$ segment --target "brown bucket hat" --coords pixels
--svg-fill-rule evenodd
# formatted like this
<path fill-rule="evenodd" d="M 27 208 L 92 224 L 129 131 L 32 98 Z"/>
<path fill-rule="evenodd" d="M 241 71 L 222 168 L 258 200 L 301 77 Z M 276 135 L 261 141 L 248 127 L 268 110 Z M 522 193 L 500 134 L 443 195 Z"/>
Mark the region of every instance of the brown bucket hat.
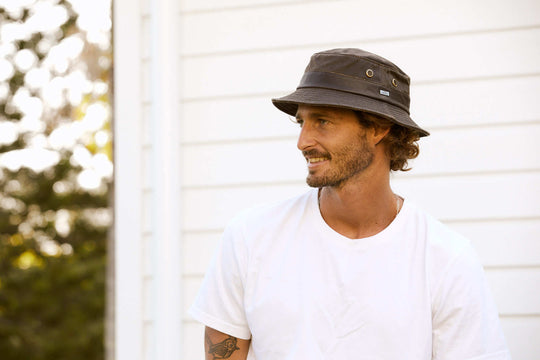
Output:
<path fill-rule="evenodd" d="M 273 104 L 280 110 L 294 117 L 299 104 L 338 107 L 367 112 L 383 117 L 399 125 L 418 131 L 420 136 L 428 136 L 429 132 L 419 127 L 410 117 L 409 107 L 410 103 L 409 87 L 410 79 L 401 69 L 391 62 L 379 56 L 360 49 L 335 49 L 319 52 L 313 55 L 295 92 L 283 97 L 272 100 Z"/>

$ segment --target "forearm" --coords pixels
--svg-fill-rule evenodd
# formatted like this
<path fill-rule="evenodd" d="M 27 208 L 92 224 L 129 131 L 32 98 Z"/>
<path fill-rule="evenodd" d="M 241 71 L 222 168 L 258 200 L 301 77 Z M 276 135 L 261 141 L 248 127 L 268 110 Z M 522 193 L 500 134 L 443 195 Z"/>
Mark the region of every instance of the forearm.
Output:
<path fill-rule="evenodd" d="M 251 340 L 239 339 L 209 327 L 205 327 L 205 359 L 208 360 L 227 359 L 232 360 L 246 360 Z"/>

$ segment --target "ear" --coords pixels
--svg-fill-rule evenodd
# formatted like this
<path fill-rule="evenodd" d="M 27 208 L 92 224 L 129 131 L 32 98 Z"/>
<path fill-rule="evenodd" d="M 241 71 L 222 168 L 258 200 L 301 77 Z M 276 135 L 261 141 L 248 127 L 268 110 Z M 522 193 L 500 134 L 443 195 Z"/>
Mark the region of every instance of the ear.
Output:
<path fill-rule="evenodd" d="M 379 145 L 379 144 L 386 136 L 390 132 L 391 126 L 375 126 L 371 129 L 372 131 L 372 137 L 371 135 L 373 146 Z"/>

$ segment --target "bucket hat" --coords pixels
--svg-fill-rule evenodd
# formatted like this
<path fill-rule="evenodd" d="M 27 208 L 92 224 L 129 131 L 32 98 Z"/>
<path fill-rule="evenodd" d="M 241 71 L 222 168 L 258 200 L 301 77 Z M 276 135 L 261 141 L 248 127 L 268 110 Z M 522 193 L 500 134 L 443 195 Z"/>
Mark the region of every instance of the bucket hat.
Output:
<path fill-rule="evenodd" d="M 272 99 L 273 104 L 280 110 L 294 117 L 299 104 L 337 107 L 366 112 L 383 117 L 401 126 L 416 130 L 420 136 L 429 136 L 428 132 L 416 124 L 410 117 L 410 95 L 409 91 L 410 81 L 409 76 L 393 63 L 384 58 L 366 51 L 358 49 L 345 48 L 328 50 L 316 53 L 312 56 L 296 91 L 284 97 Z"/>

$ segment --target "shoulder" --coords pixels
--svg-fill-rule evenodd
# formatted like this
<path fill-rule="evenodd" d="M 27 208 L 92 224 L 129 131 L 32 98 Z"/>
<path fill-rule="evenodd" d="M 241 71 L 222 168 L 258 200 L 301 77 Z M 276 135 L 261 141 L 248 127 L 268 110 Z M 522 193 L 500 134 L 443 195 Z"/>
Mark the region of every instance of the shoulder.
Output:
<path fill-rule="evenodd" d="M 472 279 L 482 272 L 482 267 L 475 250 L 470 240 L 447 225 L 443 223 L 424 211 L 412 204 L 408 221 L 416 228 L 418 241 L 422 242 L 424 256 L 426 275 L 433 294 L 437 291 L 443 283 L 451 282 L 457 278 L 467 278 Z"/>
<path fill-rule="evenodd" d="M 445 314 L 457 308 L 468 308 L 477 301 L 488 301 L 489 295 L 486 284 L 482 265 L 470 240 L 460 234 L 422 210 L 416 209 L 417 221 L 422 224 L 422 228 L 425 234 L 425 262 L 426 276 L 431 296 L 433 315 L 444 319 Z"/>
<path fill-rule="evenodd" d="M 416 228 L 419 237 L 423 238 L 425 242 L 425 246 L 427 254 L 434 256 L 442 260 L 446 258 L 447 262 L 472 248 L 471 241 L 450 227 L 418 207 L 414 204 L 409 204 L 410 208 L 409 217 L 408 221 L 412 223 Z"/>

